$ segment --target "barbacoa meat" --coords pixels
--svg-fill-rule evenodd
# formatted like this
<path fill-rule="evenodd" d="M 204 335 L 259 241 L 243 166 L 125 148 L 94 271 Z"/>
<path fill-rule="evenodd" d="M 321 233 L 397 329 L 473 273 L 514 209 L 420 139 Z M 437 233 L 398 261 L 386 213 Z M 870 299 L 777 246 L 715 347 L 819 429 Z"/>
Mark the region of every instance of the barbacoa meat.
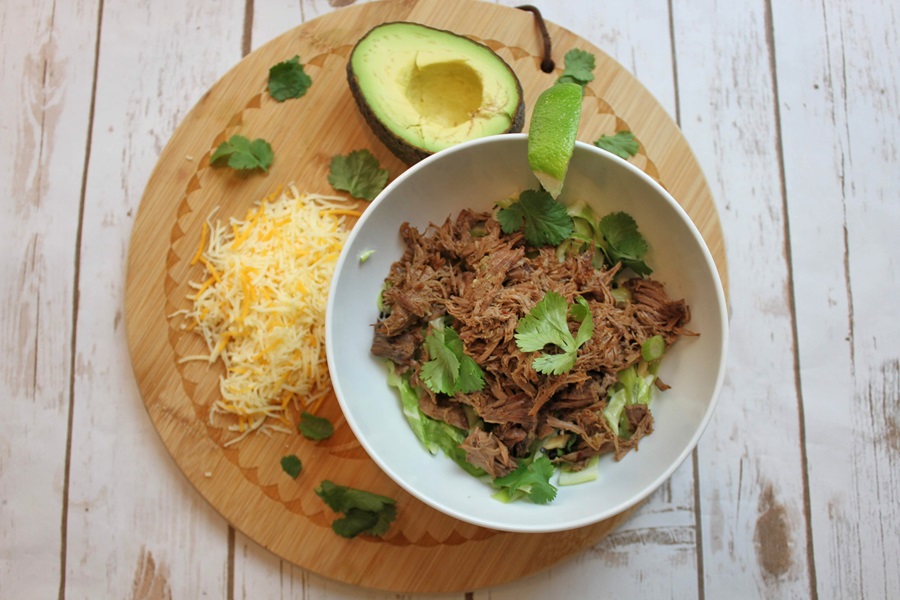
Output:
<path fill-rule="evenodd" d="M 399 231 L 407 247 L 401 259 L 393 264 L 381 295 L 386 314 L 374 326 L 373 354 L 391 359 L 400 373 L 410 372 L 414 384 L 424 391 L 419 402 L 424 413 L 467 430 L 463 406 L 468 406 L 484 423 L 471 431 L 462 446 L 469 462 L 497 477 L 516 469 L 516 460 L 529 454 L 534 440 L 564 432 L 575 436 L 575 442 L 550 452 L 551 459 L 577 469 L 595 455 L 611 451 L 617 460 L 637 446 L 641 438 L 653 431 L 653 418 L 648 406 L 636 405 L 625 407 L 631 433 L 627 440 L 613 433 L 602 414 L 618 372 L 640 361 L 642 342 L 655 335 L 662 335 L 668 348 L 682 335 L 696 335 L 685 328 L 691 317 L 685 301 L 669 299 L 662 284 L 650 278 L 629 278 L 622 283 L 632 300 L 621 304 L 612 293 L 619 266 L 599 270 L 592 264 L 592 251 L 559 259 L 555 248 L 527 246 L 521 233 L 505 234 L 491 214 L 465 210 L 439 226 L 431 225 L 424 233 L 405 223 Z M 519 350 L 513 337 L 519 321 L 550 291 L 558 292 L 571 304 L 579 295 L 587 301 L 594 324 L 594 336 L 580 347 L 572 370 L 555 376 L 538 373 L 531 368 L 532 357 Z M 449 397 L 432 393 L 419 380 L 421 365 L 428 360 L 421 343 L 432 319 L 449 316 L 468 353 L 484 372 L 485 384 L 481 391 Z M 579 324 L 569 323 L 574 334 Z"/>

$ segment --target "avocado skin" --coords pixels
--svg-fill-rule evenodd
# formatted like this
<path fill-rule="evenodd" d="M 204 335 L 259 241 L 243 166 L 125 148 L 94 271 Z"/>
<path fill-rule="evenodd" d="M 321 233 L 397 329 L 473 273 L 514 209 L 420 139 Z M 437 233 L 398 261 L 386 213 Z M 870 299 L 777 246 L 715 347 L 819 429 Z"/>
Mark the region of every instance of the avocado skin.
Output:
<path fill-rule="evenodd" d="M 410 144 L 395 134 L 379 119 L 375 116 L 365 99 L 352 65 L 352 58 L 357 46 L 373 31 L 382 26 L 394 23 L 405 23 L 402 21 L 382 23 L 374 27 L 357 41 L 350 53 L 346 68 L 349 87 L 352 95 L 364 119 L 378 139 L 401 161 L 410 166 L 433 154 L 433 151 Z M 525 108 L 521 83 L 510 66 L 497 54 L 497 59 L 513 74 L 519 100 L 514 118 L 509 128 L 503 134 L 521 132 L 524 126 L 525 118 Z M 419 23 L 412 23 L 416 26 L 452 34 L 457 37 L 462 37 L 471 43 L 486 48 L 496 55 L 493 51 L 485 45 L 470 38 L 446 30 L 442 30 Z"/>

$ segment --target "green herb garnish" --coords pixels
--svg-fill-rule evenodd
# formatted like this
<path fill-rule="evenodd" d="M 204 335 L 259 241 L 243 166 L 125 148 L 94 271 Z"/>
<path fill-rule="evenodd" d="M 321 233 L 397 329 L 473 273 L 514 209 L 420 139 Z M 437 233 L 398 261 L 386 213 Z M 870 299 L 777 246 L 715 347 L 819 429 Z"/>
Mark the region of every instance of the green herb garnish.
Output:
<path fill-rule="evenodd" d="M 332 158 L 328 179 L 329 184 L 336 189 L 349 192 L 353 197 L 369 201 L 373 200 L 386 186 L 389 176 L 389 171 L 381 168 L 376 158 L 366 149 L 351 151 L 347 156 L 338 155 Z"/>
<path fill-rule="evenodd" d="M 345 486 L 337 485 L 325 479 L 314 492 L 334 511 L 343 514 L 342 518 L 335 520 L 332 524 L 333 531 L 343 537 L 352 538 L 361 533 L 378 536 L 384 535 L 396 517 L 396 500 L 369 492 Z"/>
<path fill-rule="evenodd" d="M 518 200 L 500 209 L 497 213 L 497 219 L 503 231 L 509 234 L 522 229 L 526 242 L 534 246 L 557 245 L 573 233 L 573 222 L 564 205 L 556 200 L 545 190 L 540 190 L 526 190 L 521 193 Z"/>
<path fill-rule="evenodd" d="M 301 413 L 298 430 L 305 438 L 317 441 L 329 438 L 333 435 L 334 429 L 332 423 L 326 418 L 317 416 L 305 411 Z"/>
<path fill-rule="evenodd" d="M 268 91 L 271 97 L 279 102 L 303 96 L 311 85 L 312 81 L 299 61 L 299 55 L 279 63 L 270 68 L 268 80 Z"/>
<path fill-rule="evenodd" d="M 493 480 L 493 484 L 502 489 L 495 497 L 505 502 L 509 502 L 525 496 L 537 504 L 547 504 L 556 497 L 557 489 L 549 481 L 555 470 L 554 466 L 546 454 L 541 454 L 530 463 L 524 462 L 519 464 L 516 470 L 505 476 Z"/>
<path fill-rule="evenodd" d="M 260 137 L 252 141 L 242 135 L 234 135 L 218 146 L 211 156 L 210 163 L 214 166 L 226 165 L 231 168 L 238 170 L 251 170 L 260 169 L 267 172 L 273 160 L 274 154 L 269 143 Z"/>
<path fill-rule="evenodd" d="M 469 393 L 482 389 L 484 385 L 483 371 L 472 358 L 465 354 L 463 344 L 457 332 L 450 325 L 444 325 L 442 321 L 435 321 L 426 336 L 424 342 L 430 358 L 421 368 L 421 377 L 426 386 L 434 392 L 452 396 L 457 393 Z"/>
<path fill-rule="evenodd" d="M 652 273 L 652 269 L 642 260 L 650 247 L 640 232 L 634 219 L 628 214 L 624 212 L 611 213 L 600 219 L 598 227 L 606 242 L 605 250 L 612 264 L 620 261 L 623 266 L 631 268 L 634 272 L 640 275 L 648 275 Z"/>
<path fill-rule="evenodd" d="M 565 66 L 564 70 L 558 80 L 558 83 L 570 82 L 579 84 L 583 87 L 588 83 L 594 79 L 593 71 L 595 67 L 595 59 L 594 55 L 586 51 L 575 48 L 568 51 L 564 56 Z"/>
<path fill-rule="evenodd" d="M 299 475 L 302 469 L 302 461 L 295 455 L 288 455 L 281 458 L 281 466 L 285 473 L 287 473 L 291 478 L 296 479 Z"/>
<path fill-rule="evenodd" d="M 603 135 L 593 143 L 595 146 L 608 151 L 626 160 L 638 153 L 639 145 L 633 133 L 629 131 L 620 131 L 611 136 Z"/>
<path fill-rule="evenodd" d="M 579 297 L 570 309 L 565 298 L 556 292 L 550 291 L 532 309 L 528 314 L 519 321 L 515 331 L 515 338 L 519 349 L 523 352 L 542 351 L 548 345 L 556 346 L 560 353 L 544 353 L 533 360 L 532 367 L 537 372 L 550 375 L 557 375 L 568 371 L 575 365 L 577 349 L 592 337 L 594 329 L 593 320 L 586 299 Z M 569 314 L 581 323 L 574 337 L 569 329 L 567 318 Z"/>

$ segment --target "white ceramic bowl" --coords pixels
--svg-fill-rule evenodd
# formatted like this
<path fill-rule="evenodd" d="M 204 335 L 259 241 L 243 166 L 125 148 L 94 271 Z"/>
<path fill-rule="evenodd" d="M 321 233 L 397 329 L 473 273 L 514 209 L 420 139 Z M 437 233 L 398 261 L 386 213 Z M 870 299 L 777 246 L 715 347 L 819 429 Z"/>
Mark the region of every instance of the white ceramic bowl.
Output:
<path fill-rule="evenodd" d="M 497 201 L 540 185 L 528 166 L 526 134 L 506 134 L 461 144 L 429 157 L 401 174 L 371 203 L 351 233 L 337 265 L 328 302 L 326 322 L 327 359 L 336 394 L 349 425 L 371 458 L 400 486 L 434 508 L 463 521 L 498 530 L 521 532 L 550 532 L 581 527 L 615 515 L 640 502 L 664 482 L 692 451 L 712 414 L 723 379 L 728 326 L 726 304 L 720 279 L 705 243 L 685 212 L 662 187 L 628 162 L 588 144 L 577 143 L 560 200 L 565 203 L 579 199 L 591 204 L 599 216 L 622 209 L 634 217 L 651 248 L 646 260 L 654 269 L 654 277 L 664 282 L 671 298 L 685 298 L 691 309 L 690 328 L 701 336 L 681 339 L 664 358 L 659 376 L 673 387 L 653 399 L 654 431 L 618 463 L 608 456 L 603 456 L 597 481 L 561 487 L 555 500 L 543 506 L 524 501 L 505 504 L 492 498 L 492 487 L 464 472 L 444 454 L 430 455 L 419 443 L 404 418 L 395 389 L 387 387 L 385 361 L 370 354 L 378 294 L 392 264 L 404 252 L 398 229 L 405 220 L 423 230 L 430 222 L 441 223 L 464 208 L 487 210 Z M 366 261 L 359 261 L 359 254 L 370 249 L 374 251 Z"/>

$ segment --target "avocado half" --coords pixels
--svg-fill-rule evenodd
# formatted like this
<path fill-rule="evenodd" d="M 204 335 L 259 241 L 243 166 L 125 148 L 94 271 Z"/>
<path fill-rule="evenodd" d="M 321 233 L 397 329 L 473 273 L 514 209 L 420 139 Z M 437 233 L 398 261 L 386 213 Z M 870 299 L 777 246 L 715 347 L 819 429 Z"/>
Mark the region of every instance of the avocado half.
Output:
<path fill-rule="evenodd" d="M 521 84 L 514 72 L 505 61 L 488 47 L 462 35 L 412 22 L 389 22 L 374 27 L 357 42 L 352 51 L 347 66 L 349 87 L 363 116 L 377 137 L 404 163 L 413 164 L 434 153 L 464 141 L 496 134 L 520 132 L 523 128 L 525 111 Z"/>

